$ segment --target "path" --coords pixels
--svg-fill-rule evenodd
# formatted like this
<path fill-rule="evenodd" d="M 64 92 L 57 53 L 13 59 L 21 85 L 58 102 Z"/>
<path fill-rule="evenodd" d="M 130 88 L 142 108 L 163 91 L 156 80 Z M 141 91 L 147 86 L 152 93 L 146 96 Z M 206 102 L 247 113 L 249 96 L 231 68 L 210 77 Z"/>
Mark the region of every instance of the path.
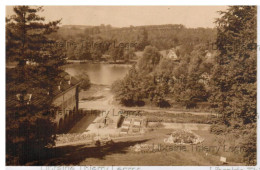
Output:
<path fill-rule="evenodd" d="M 83 101 L 81 100 L 79 104 L 79 108 L 89 110 L 109 110 L 113 109 L 120 110 L 120 109 L 125 110 L 135 111 L 137 110 L 149 112 L 155 112 L 162 111 L 162 112 L 178 114 L 184 113 L 188 113 L 196 115 L 215 115 L 215 113 L 206 112 L 202 112 L 188 111 L 177 110 L 173 108 L 169 108 L 165 109 L 166 108 L 151 107 L 147 106 L 141 107 L 126 107 L 115 104 L 113 97 L 114 97 L 109 86 L 105 86 L 93 85 L 90 90 L 91 92 L 92 90 L 91 94 L 85 93 L 86 97 L 90 97 L 88 96 L 90 95 L 99 99 L 93 100 L 89 100 Z"/>

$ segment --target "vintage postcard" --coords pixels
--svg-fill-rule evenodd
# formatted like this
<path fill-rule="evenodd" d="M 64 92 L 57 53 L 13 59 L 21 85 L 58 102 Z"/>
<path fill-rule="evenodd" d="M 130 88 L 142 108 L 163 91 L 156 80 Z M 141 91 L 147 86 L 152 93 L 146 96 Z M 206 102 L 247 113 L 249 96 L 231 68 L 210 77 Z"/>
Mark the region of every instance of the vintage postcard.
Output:
<path fill-rule="evenodd" d="M 257 6 L 23 6 L 19 6 L 6 6 L 5 36 L 6 56 L 6 166 L 250 166 L 256 166 L 257 122 L 256 100 L 257 96 Z"/>

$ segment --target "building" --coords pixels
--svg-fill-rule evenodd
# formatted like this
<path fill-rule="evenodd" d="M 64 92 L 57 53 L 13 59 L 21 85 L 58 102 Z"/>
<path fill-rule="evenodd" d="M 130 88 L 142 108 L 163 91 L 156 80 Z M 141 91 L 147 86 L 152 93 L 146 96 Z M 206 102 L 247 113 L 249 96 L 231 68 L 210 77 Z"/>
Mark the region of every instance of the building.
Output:
<path fill-rule="evenodd" d="M 78 112 L 79 91 L 79 87 L 80 81 L 69 75 L 64 73 L 64 80 L 60 82 L 60 83 L 57 87 L 57 88 L 54 92 L 55 97 L 54 97 L 53 101 L 53 105 L 57 107 L 56 114 L 54 121 L 56 124 L 58 131 L 62 131 L 65 129 L 67 129 L 70 124 L 70 123 L 75 117 L 75 116 Z"/>
<path fill-rule="evenodd" d="M 69 127 L 73 121 L 77 116 L 76 115 L 78 112 L 79 93 L 79 89 L 80 81 L 66 73 L 63 73 L 62 78 L 63 76 L 63 81 L 61 81 L 57 87 L 53 92 L 54 96 L 52 103 L 57 109 L 54 110 L 55 115 L 53 119 L 53 121 L 56 125 L 56 129 L 58 133 L 60 132 L 64 132 Z M 23 94 L 9 95 L 7 99 L 6 100 L 6 106 L 7 114 L 9 113 L 7 112 L 12 112 L 13 108 L 20 105 L 22 103 L 21 102 L 28 105 L 40 105 L 42 104 L 40 100 L 36 99 L 34 95 L 34 91 L 33 89 L 27 94 Z M 45 95 L 49 95 L 48 93 Z"/>
<path fill-rule="evenodd" d="M 174 48 L 168 50 L 164 50 L 160 51 L 160 53 L 163 57 L 164 58 L 170 59 L 171 60 L 175 62 L 179 62 L 180 60 L 178 54 L 177 56 L 177 52 L 178 48 L 176 46 L 176 49 Z"/>
<path fill-rule="evenodd" d="M 171 49 L 171 51 L 170 49 L 166 57 L 166 58 L 170 59 L 174 61 L 179 61 L 179 57 L 177 56 L 176 51 L 175 49 Z"/>

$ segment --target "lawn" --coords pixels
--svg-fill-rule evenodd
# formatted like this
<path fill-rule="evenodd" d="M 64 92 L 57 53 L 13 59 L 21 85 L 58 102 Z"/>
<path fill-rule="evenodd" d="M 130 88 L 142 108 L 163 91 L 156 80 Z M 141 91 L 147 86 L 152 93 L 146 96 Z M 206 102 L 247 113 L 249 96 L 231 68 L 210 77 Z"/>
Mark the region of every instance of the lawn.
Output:
<path fill-rule="evenodd" d="M 142 144 L 148 144 L 161 145 L 162 150 L 142 153 L 132 151 L 129 146 L 123 148 L 122 153 L 115 153 L 107 155 L 101 159 L 97 158 L 87 158 L 80 163 L 80 165 L 114 165 L 127 166 L 125 165 L 134 166 L 149 166 L 147 165 L 153 166 L 188 165 L 221 165 L 218 156 L 213 155 L 209 154 L 208 155 L 203 151 L 195 151 L 191 146 L 187 146 L 183 147 L 177 146 L 171 150 L 167 149 L 163 141 L 168 135 L 172 130 L 166 130 L 160 129 L 146 134 L 142 137 L 137 140 L 143 142 L 136 142 Z M 133 143 L 132 147 L 137 143 Z M 205 134 L 205 131 L 200 133 Z M 120 145 L 120 142 L 117 144 Z M 209 142 L 211 141 L 206 141 Z"/>
<path fill-rule="evenodd" d="M 174 166 L 189 165 L 212 166 L 223 165 L 220 161 L 220 156 L 225 156 L 227 159 L 228 165 L 243 165 L 240 159 L 242 155 L 241 153 L 229 152 L 224 152 L 220 145 L 221 141 L 224 141 L 224 137 L 211 134 L 207 131 L 193 131 L 204 139 L 203 143 L 194 146 L 188 145 L 180 147 L 175 145 L 174 149 L 170 150 L 168 149 L 156 150 L 143 153 L 134 151 L 130 148 L 138 144 L 149 144 L 160 145 L 165 149 L 164 139 L 167 138 L 172 131 L 171 129 L 159 129 L 148 132 L 143 135 L 128 139 L 116 140 L 114 144 L 97 147 L 92 144 L 84 144 L 72 146 L 66 146 L 54 148 L 48 152 L 48 158 L 41 159 L 41 161 L 31 163 L 31 165 L 78 165 L 85 166 L 94 165 L 101 166 L 105 165 L 109 166 L 113 165 L 124 166 Z M 223 143 L 230 146 L 235 141 L 234 137 L 232 140 L 227 138 L 228 142 Z M 217 152 L 217 147 L 220 147 L 219 151 Z"/>

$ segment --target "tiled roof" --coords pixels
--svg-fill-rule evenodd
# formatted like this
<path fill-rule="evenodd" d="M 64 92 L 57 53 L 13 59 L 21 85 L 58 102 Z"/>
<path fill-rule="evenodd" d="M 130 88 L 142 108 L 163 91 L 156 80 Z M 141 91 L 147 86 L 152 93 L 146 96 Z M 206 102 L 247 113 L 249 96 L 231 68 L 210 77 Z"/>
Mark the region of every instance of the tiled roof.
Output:
<path fill-rule="evenodd" d="M 57 96 L 61 94 L 72 87 L 80 83 L 80 80 L 78 80 L 74 77 L 72 77 L 67 73 L 65 72 L 61 74 L 61 77 L 63 77 L 63 79 L 60 83 L 60 90 L 58 86 L 57 87 L 53 92 L 54 96 Z M 20 94 L 15 94 L 7 97 L 6 95 L 6 106 L 12 106 L 10 107 L 20 104 L 19 98 L 20 100 Z M 24 96 L 24 100 L 29 104 L 38 105 L 36 104 L 41 104 L 41 101 L 39 99 L 35 99 L 33 92 Z"/>
<path fill-rule="evenodd" d="M 64 78 L 63 81 L 60 82 L 60 87 L 57 86 L 57 89 L 56 87 L 53 93 L 55 96 L 59 95 L 59 94 L 64 92 L 70 88 L 78 84 L 79 82 L 80 84 L 80 81 L 76 79 L 77 78 L 71 76 L 68 74 L 64 74 Z M 69 77 L 69 78 L 67 77 L 68 75 Z"/>

